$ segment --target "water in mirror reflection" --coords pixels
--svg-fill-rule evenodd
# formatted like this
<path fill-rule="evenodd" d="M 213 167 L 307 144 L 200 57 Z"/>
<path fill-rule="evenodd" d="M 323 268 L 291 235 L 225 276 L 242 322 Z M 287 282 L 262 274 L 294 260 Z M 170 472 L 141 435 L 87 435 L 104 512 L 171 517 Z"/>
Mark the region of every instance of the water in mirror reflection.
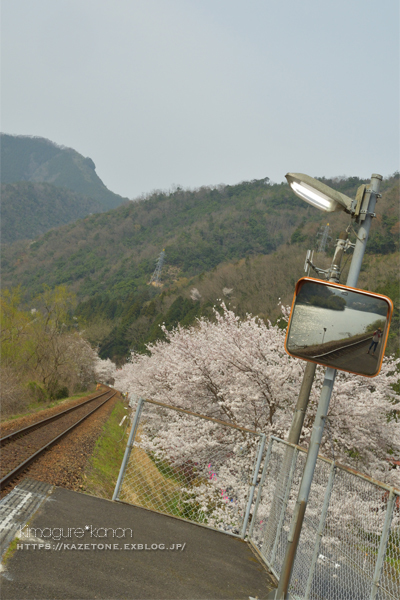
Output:
<path fill-rule="evenodd" d="M 378 372 L 384 344 L 389 306 L 386 300 L 362 293 L 314 282 L 305 281 L 298 292 L 293 309 L 287 341 L 287 350 L 294 355 L 336 368 L 350 371 L 365 375 L 373 375 Z"/>

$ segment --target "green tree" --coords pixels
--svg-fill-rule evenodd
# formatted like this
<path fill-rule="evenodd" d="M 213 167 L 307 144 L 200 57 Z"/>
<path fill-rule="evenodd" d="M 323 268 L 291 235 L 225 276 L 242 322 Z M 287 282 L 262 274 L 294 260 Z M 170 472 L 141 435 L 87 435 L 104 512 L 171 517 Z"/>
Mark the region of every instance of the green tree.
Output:
<path fill-rule="evenodd" d="M 93 366 L 95 354 L 88 343 L 79 335 L 74 326 L 74 320 L 71 315 L 76 302 L 75 297 L 65 286 L 59 286 L 52 290 L 48 287 L 34 299 L 34 307 L 29 311 L 20 309 L 20 289 L 6 290 L 1 294 L 1 333 L 2 353 L 1 357 L 2 379 L 7 388 L 6 396 L 10 398 L 9 404 L 12 405 L 17 395 L 27 388 L 36 399 L 56 398 L 68 395 L 68 388 L 84 390 L 94 377 Z"/>
<path fill-rule="evenodd" d="M 0 335 L 1 347 L 1 366 L 4 368 L 11 367 L 17 369 L 24 365 L 31 355 L 32 351 L 30 332 L 30 327 L 32 320 L 28 313 L 19 309 L 20 301 L 20 289 L 16 288 L 11 290 L 3 290 L 0 297 L 0 315 L 1 331 Z"/>
<path fill-rule="evenodd" d="M 71 353 L 69 349 L 71 341 L 68 333 L 71 328 L 71 318 L 70 314 L 76 303 L 75 296 L 64 286 L 59 286 L 52 290 L 46 286 L 43 293 L 36 297 L 34 301 L 35 306 L 34 311 L 36 317 L 31 323 L 33 350 L 32 360 L 34 371 L 46 390 L 50 398 L 57 397 L 66 377 L 66 371 L 71 364 Z"/>

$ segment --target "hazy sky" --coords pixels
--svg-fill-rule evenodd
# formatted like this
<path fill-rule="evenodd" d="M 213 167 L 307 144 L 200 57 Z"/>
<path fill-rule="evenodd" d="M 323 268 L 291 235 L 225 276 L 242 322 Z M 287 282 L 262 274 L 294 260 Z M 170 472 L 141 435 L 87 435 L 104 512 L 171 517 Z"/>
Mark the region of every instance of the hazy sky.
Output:
<path fill-rule="evenodd" d="M 387 176 L 399 168 L 399 0 L 102 0 L 2 0 L 2 96 L 1 129 L 5 133 L 42 136 L 93 158 L 98 175 L 112 191 L 131 198 L 158 188 L 169 189 L 175 184 L 191 188 L 267 177 L 280 183 L 287 171 L 303 172 L 315 176 L 368 176 L 374 172 Z"/>

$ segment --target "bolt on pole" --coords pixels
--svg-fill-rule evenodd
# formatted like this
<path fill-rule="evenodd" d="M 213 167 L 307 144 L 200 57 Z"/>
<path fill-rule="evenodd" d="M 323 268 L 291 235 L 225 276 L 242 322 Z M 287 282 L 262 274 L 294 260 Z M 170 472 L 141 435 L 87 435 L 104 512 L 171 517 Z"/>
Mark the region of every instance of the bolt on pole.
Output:
<path fill-rule="evenodd" d="M 325 372 L 325 376 L 313 428 L 305 467 L 291 523 L 287 546 L 279 583 L 275 596 L 275 600 L 286 600 L 288 596 L 288 591 L 295 558 L 302 527 L 315 467 L 322 438 L 325 422 L 329 408 L 330 399 L 336 374 L 336 370 L 328 367 Z M 382 179 L 382 175 L 372 174 L 370 186 L 363 203 L 361 210 L 363 220 L 358 232 L 357 239 L 351 264 L 346 284 L 351 287 L 356 287 L 367 242 L 372 219 L 375 215 L 374 211 L 377 197 Z"/>

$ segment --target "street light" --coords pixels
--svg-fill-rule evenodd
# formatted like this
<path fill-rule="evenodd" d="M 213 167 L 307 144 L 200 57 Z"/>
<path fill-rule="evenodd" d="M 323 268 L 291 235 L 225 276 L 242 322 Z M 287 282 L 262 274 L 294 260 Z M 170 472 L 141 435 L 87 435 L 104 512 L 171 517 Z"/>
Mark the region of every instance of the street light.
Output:
<path fill-rule="evenodd" d="M 355 208 L 353 200 L 349 197 L 329 187 L 318 180 L 307 175 L 299 173 L 288 173 L 285 177 L 295 194 L 313 206 L 323 211 L 330 212 L 341 210 L 352 214 Z"/>

